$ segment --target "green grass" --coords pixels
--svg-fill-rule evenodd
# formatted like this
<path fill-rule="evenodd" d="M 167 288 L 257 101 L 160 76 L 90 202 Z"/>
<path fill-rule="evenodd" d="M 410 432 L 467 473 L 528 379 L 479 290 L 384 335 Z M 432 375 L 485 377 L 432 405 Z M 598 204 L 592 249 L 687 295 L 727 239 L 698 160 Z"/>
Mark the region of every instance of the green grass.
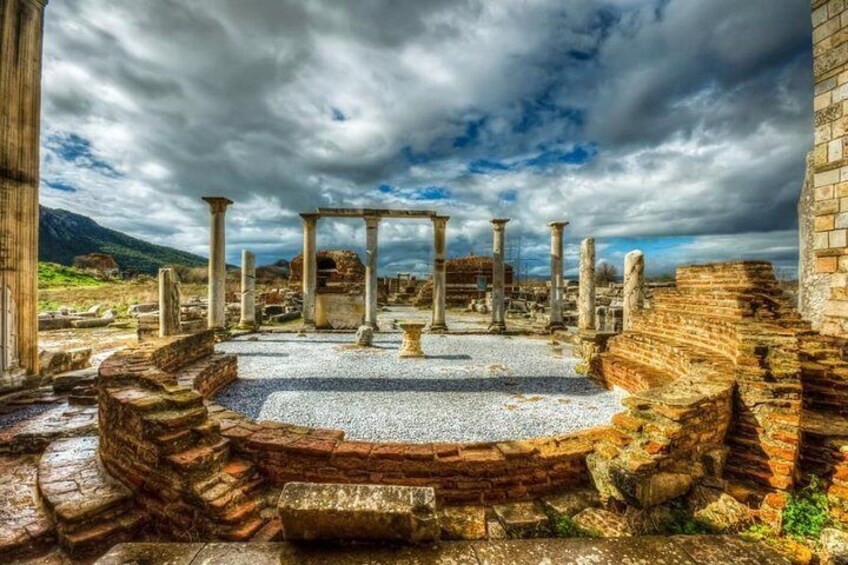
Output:
<path fill-rule="evenodd" d="M 90 274 L 75 268 L 68 267 L 53 263 L 39 263 L 38 268 L 38 285 L 39 289 L 80 287 L 94 287 L 101 286 L 106 283 Z"/>

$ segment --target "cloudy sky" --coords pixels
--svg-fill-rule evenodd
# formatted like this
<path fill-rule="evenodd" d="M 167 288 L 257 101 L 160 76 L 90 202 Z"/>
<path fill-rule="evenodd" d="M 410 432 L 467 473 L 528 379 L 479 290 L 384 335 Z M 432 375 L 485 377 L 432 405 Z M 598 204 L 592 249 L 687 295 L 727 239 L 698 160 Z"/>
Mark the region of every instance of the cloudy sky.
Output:
<path fill-rule="evenodd" d="M 262 264 L 299 253 L 302 241 L 299 212 L 322 206 L 423 208 L 449 215 L 448 255 L 490 254 L 490 217 L 508 217 L 508 255 L 530 273 L 546 273 L 549 238 L 545 222 L 568 219 L 566 269 L 573 275 L 579 239 L 596 236 L 600 258 L 619 264 L 629 249 L 644 249 L 650 274 L 669 272 L 673 265 L 744 257 L 770 259 L 791 277 L 797 254 L 795 205 L 804 173 L 804 157 L 812 143 L 812 93 L 809 0 L 300 0 L 52 0 L 46 11 L 42 146 L 42 203 L 89 215 L 104 225 L 152 241 L 207 255 L 208 215 L 202 195 L 225 195 L 236 201 L 227 218 L 229 260 L 235 264 L 240 248 L 253 249 Z M 381 223 L 380 272 L 427 271 L 433 254 L 430 222 L 394 220 Z M 365 231 L 362 220 L 322 220 L 318 246 L 361 249 Z"/>

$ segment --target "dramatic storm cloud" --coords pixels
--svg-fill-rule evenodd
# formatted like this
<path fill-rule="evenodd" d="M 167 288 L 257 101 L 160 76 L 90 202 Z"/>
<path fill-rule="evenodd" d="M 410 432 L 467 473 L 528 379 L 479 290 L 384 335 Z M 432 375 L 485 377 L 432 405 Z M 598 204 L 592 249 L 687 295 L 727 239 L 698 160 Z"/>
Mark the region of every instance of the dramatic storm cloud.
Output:
<path fill-rule="evenodd" d="M 668 272 L 676 264 L 745 257 L 768 259 L 790 272 L 797 256 L 795 205 L 804 173 L 804 157 L 812 144 L 812 93 L 809 0 L 524 0 L 410 1 L 55 0 L 46 11 L 41 200 L 46 204 L 90 215 L 104 225 L 150 240 L 206 255 L 208 214 L 200 196 L 226 195 L 236 202 L 228 216 L 229 260 L 234 263 L 242 246 L 256 251 L 261 263 L 294 256 L 302 244 L 299 212 L 320 206 L 369 206 L 435 209 L 450 216 L 448 254 L 490 254 L 490 217 L 508 216 L 509 257 L 534 274 L 547 269 L 547 220 L 567 219 L 568 271 L 574 273 L 577 240 L 592 235 L 599 239 L 599 257 L 618 264 L 632 247 L 645 249 L 650 273 Z M 385 221 L 381 226 L 381 271 L 428 271 L 432 238 L 429 222 Z M 323 220 L 319 230 L 319 246 L 362 249 L 363 222 Z"/>

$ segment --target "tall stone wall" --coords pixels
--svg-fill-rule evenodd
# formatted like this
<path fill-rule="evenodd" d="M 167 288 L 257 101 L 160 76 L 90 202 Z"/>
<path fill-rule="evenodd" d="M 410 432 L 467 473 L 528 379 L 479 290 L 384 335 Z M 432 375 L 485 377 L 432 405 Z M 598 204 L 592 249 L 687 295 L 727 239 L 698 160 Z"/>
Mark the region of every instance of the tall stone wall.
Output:
<path fill-rule="evenodd" d="M 40 106 L 43 13 L 46 0 L 0 0 L 0 342 L 2 349 L 0 360 L 0 392 L 27 384 L 28 380 L 24 375 L 36 375 L 38 371 L 37 320 L 37 288 L 39 149 Z"/>
<path fill-rule="evenodd" d="M 815 313 L 805 312 L 811 320 L 822 319 L 821 331 L 830 335 L 848 335 L 848 146 L 848 49 L 848 13 L 844 0 L 813 0 L 812 9 L 815 94 L 814 101 L 815 144 L 812 161 L 813 195 L 813 240 L 816 273 L 828 276 L 830 289 L 828 300 L 821 302 Z M 801 225 L 808 221 L 802 216 Z"/>

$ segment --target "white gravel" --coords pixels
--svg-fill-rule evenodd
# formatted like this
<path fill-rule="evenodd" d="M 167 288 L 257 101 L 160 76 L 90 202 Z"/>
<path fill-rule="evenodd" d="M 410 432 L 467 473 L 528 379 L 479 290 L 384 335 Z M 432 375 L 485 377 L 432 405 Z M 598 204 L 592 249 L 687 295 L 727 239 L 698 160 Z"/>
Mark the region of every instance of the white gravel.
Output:
<path fill-rule="evenodd" d="M 414 442 L 474 442 L 549 436 L 608 423 L 613 414 L 622 410 L 621 393 L 608 391 L 572 371 L 577 360 L 569 355 L 567 346 L 552 346 L 547 339 L 478 335 L 424 335 L 422 343 L 427 359 L 401 359 L 396 356 L 402 337 L 398 334 L 375 334 L 375 349 L 352 349 L 353 334 L 309 334 L 306 338 L 290 334 L 261 334 L 256 342 L 244 337 L 217 345 L 217 350 L 239 354 L 239 380 L 220 391 L 215 401 L 257 420 L 272 420 L 307 426 L 344 430 L 348 439 Z"/>

